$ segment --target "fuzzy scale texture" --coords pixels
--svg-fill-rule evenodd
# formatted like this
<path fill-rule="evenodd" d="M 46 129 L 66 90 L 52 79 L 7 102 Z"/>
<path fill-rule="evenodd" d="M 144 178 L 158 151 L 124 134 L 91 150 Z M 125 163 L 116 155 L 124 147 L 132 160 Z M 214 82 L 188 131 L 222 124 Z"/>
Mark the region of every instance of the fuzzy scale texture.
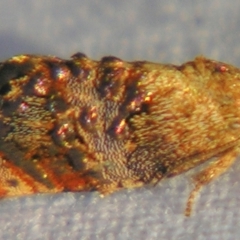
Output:
<path fill-rule="evenodd" d="M 111 54 L 126 60 L 144 60 L 158 62 L 166 62 L 178 65 L 192 59 L 197 55 L 202 54 L 210 58 L 240 66 L 239 55 L 239 3 L 222 1 L 202 1 L 198 3 L 190 1 L 173 2 L 155 1 L 151 4 L 146 0 L 124 2 L 94 1 L 74 1 L 70 4 L 64 1 L 42 1 L 37 3 L 30 1 L 16 1 L 2 2 L 0 8 L 1 30 L 0 39 L 1 61 L 5 60 L 13 55 L 25 53 L 36 53 L 57 55 L 64 58 L 78 51 L 84 52 L 93 59 L 99 59 L 103 56 Z M 191 182 L 185 174 L 163 181 L 154 188 L 141 188 L 129 191 L 121 191 L 102 199 L 95 193 L 73 193 L 54 195 L 41 195 L 3 200 L 0 205 L 1 219 L 0 239 L 159 239 L 238 239 L 239 231 L 239 168 L 238 159 L 232 168 L 215 181 L 207 185 L 196 203 L 193 215 L 189 218 L 184 217 L 184 207 L 192 187 Z M 222 101 L 208 102 L 209 110 L 218 114 L 212 115 L 212 122 L 211 129 L 219 127 L 219 105 L 226 106 L 233 103 L 232 96 L 225 96 L 225 89 L 233 88 L 233 92 L 238 88 L 229 83 L 220 87 L 224 89 L 213 99 Z M 233 116 L 237 111 L 229 112 L 232 108 L 223 108 L 221 114 L 227 117 L 228 121 L 222 121 L 221 128 L 227 142 L 230 138 L 229 129 L 233 137 L 238 135 L 232 130 L 238 127 L 237 119 Z M 197 99 L 202 98 L 214 88 L 218 89 L 218 85 L 206 86 L 206 90 Z M 204 122 L 208 114 L 199 110 L 199 118 Z M 225 68 L 219 68 L 214 72 L 220 76 L 231 73 L 219 73 Z M 187 103 L 184 112 L 194 110 Z M 55 139 L 58 144 L 64 141 L 55 135 Z M 96 116 L 93 108 L 88 116 Z M 179 107 L 184 103 L 180 95 Z M 22 104 L 20 109 L 25 110 L 27 105 Z M 37 88 L 38 94 L 42 94 L 41 88 Z M 232 155 L 228 155 L 230 159 L 237 159 Z M 206 137 L 205 142 L 212 142 Z M 213 144 L 219 141 L 217 137 Z M 202 104 L 203 109 L 208 108 Z M 193 94 L 194 100 L 197 95 Z M 76 156 L 73 151 L 72 156 Z"/>
<path fill-rule="evenodd" d="M 18 55 L 0 64 L 0 91 L 1 101 L 0 122 L 1 126 L 0 135 L 1 164 L 0 189 L 2 197 L 25 195 L 33 193 L 72 191 L 89 191 L 96 190 L 103 194 L 111 193 L 122 188 L 132 188 L 157 183 L 163 178 L 174 176 L 197 166 L 213 157 L 217 157 L 217 161 L 195 177 L 196 189 L 192 194 L 227 169 L 233 162 L 239 151 L 239 106 L 240 70 L 230 65 L 201 57 L 179 66 L 146 62 L 125 62 L 115 57 L 104 57 L 99 62 L 91 60 L 81 53 L 76 53 L 71 61 L 52 57 L 29 55 Z M 190 197 L 186 214 L 190 215 L 193 197 Z"/>

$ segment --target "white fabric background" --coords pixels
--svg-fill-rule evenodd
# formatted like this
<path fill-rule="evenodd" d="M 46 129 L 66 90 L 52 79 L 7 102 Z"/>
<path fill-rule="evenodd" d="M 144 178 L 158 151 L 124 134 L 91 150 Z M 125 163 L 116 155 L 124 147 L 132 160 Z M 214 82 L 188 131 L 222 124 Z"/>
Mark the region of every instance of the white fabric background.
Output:
<path fill-rule="evenodd" d="M 84 52 L 91 58 L 98 59 L 105 55 L 115 55 L 126 60 L 144 60 L 179 64 L 192 59 L 197 55 L 201 54 L 214 59 L 224 61 L 240 67 L 240 1 L 212 0 L 193 1 L 189 0 L 173 1 L 126 0 L 120 1 L 100 0 L 86 0 L 80 1 L 50 0 L 33 1 L 27 0 L 0 1 L 0 59 L 2 60 L 20 53 L 29 53 L 52 54 L 66 58 L 78 51 Z M 53 195 L 38 195 L 30 197 L 7 199 L 0 202 L 0 239 L 118 239 L 217 239 L 240 239 L 240 169 L 238 160 L 230 170 L 205 188 L 196 202 L 193 217 L 186 218 L 183 214 L 187 198 L 192 186 L 188 173 L 160 183 L 157 187 L 122 191 L 102 199 L 95 193 L 69 193 Z"/>

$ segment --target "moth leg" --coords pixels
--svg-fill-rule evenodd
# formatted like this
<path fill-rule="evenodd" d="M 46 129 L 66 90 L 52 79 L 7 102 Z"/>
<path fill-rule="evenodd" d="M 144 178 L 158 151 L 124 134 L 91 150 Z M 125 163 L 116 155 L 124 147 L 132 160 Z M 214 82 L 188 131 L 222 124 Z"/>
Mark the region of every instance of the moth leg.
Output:
<path fill-rule="evenodd" d="M 190 216 L 192 211 L 193 204 L 195 200 L 196 196 L 203 186 L 206 185 L 213 180 L 223 173 L 233 164 L 236 159 L 238 152 L 236 149 L 231 149 L 226 152 L 220 156 L 217 160 L 213 162 L 206 168 L 193 177 L 193 182 L 194 180 L 195 185 L 194 189 L 191 192 L 188 199 L 185 211 L 185 216 Z"/>

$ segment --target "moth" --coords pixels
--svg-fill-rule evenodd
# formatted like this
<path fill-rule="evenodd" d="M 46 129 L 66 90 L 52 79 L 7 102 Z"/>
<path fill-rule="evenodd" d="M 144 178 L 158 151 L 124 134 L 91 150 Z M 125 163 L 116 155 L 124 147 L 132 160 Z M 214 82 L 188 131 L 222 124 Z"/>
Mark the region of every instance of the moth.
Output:
<path fill-rule="evenodd" d="M 200 189 L 229 168 L 239 152 L 240 114 L 240 70 L 230 65 L 200 57 L 179 66 L 168 64 L 160 64 L 141 61 L 125 62 L 118 58 L 109 56 L 97 61 L 92 60 L 82 53 L 76 53 L 69 61 L 52 56 L 26 55 L 15 56 L 0 64 L 0 194 L 1 198 L 38 193 L 53 193 L 67 191 L 97 191 L 105 195 L 123 188 L 140 187 L 147 184 L 154 185 L 163 179 L 169 178 L 189 170 L 215 157 L 207 166 L 193 177 L 195 186 L 188 199 L 185 214 L 190 215 L 196 194 Z"/>

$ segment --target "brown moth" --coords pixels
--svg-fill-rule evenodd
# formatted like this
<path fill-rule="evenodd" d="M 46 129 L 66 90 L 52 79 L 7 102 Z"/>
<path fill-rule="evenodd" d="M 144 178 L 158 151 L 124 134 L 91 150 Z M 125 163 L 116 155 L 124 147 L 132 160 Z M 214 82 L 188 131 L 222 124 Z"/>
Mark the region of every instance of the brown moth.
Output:
<path fill-rule="evenodd" d="M 148 184 L 156 184 L 162 179 L 177 175 L 201 164 L 213 157 L 217 158 L 194 177 L 195 186 L 189 197 L 185 214 L 190 215 L 193 201 L 198 190 L 229 168 L 239 152 L 240 104 L 240 70 L 230 65 L 201 57 L 180 66 L 142 62 L 126 62 L 114 57 L 105 57 L 98 61 L 91 60 L 79 52 L 73 56 L 71 60 L 64 60 L 56 57 L 32 55 L 19 55 L 1 63 L 0 68 L 0 197 L 7 197 L 38 193 L 70 191 L 89 191 L 96 190 L 103 194 L 107 194 L 123 188 L 139 187 Z"/>

